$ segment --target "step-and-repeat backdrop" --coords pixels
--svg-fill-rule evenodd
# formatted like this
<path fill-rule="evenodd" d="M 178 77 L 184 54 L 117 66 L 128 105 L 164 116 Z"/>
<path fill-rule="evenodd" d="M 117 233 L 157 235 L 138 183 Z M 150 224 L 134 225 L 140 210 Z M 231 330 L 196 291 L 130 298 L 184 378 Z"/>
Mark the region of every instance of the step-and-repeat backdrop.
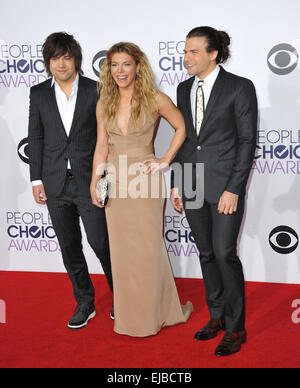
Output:
<path fill-rule="evenodd" d="M 258 281 L 292 283 L 300 283 L 300 181 L 300 32 L 299 25 L 300 5 L 299 0 L 278 1 L 268 0 L 247 2 L 210 0 L 187 3 L 180 0 L 153 0 L 149 2 L 134 0 L 108 2 L 100 0 L 71 0 L 47 2 L 43 0 L 17 0 L 12 3 L 3 1 L 1 5 L 0 50 L 0 153 L 1 157 L 0 244 L 0 270 L 19 271 L 39 271 L 60 272 L 64 271 L 59 248 L 47 209 L 34 203 L 29 178 L 27 143 L 28 112 L 30 87 L 47 79 L 43 64 L 41 48 L 46 37 L 52 32 L 63 31 L 74 34 L 83 49 L 85 75 L 96 80 L 99 67 L 107 49 L 118 41 L 131 41 L 137 43 L 147 54 L 155 73 L 157 86 L 176 102 L 176 87 L 188 77 L 183 61 L 183 53 L 186 35 L 194 26 L 207 25 L 227 31 L 232 38 L 232 57 L 225 69 L 251 79 L 256 86 L 259 101 L 260 117 L 256 155 L 249 185 L 247 207 L 240 238 L 239 253 L 244 266 L 245 276 L 248 281 Z M 168 202 L 165 215 L 165 240 L 176 277 L 201 278 L 198 253 L 185 216 L 175 213 Z M 155 144 L 157 155 L 161 156 L 168 147 L 174 130 L 162 120 Z M 91 273 L 103 273 L 100 265 L 84 238 L 84 246 Z"/>

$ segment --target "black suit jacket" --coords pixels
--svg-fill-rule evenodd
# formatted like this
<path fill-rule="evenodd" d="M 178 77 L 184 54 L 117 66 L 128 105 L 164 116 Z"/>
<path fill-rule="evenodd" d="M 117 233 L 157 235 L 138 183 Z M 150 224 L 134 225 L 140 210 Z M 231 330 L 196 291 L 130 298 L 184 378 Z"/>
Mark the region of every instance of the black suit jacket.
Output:
<path fill-rule="evenodd" d="M 93 156 L 97 138 L 96 106 L 98 98 L 97 87 L 96 81 L 80 76 L 79 81 L 76 105 L 71 130 L 68 137 L 63 125 L 57 105 L 54 86 L 51 88 L 51 79 L 44 82 L 31 88 L 30 95 L 29 138 L 29 160 L 31 181 L 36 180 L 42 180 L 48 197 L 58 197 L 62 192 L 66 179 L 68 160 L 70 160 L 73 173 L 78 189 L 78 194 L 87 197 L 91 196 L 89 190 L 92 171 Z"/>
<path fill-rule="evenodd" d="M 179 84 L 177 91 L 177 99 L 178 107 L 184 116 L 187 134 L 187 138 L 173 161 L 181 164 L 193 162 L 194 168 L 196 163 L 204 163 L 204 199 L 210 203 L 218 203 L 220 197 L 225 190 L 241 196 L 245 194 L 246 185 L 253 162 L 256 146 L 258 113 L 256 93 L 253 83 L 249 80 L 227 72 L 221 67 L 220 72 L 213 87 L 208 104 L 205 111 L 202 125 L 199 136 L 197 136 L 192 114 L 190 93 L 195 77 Z M 172 186 L 176 185 L 176 178 L 173 173 Z"/>

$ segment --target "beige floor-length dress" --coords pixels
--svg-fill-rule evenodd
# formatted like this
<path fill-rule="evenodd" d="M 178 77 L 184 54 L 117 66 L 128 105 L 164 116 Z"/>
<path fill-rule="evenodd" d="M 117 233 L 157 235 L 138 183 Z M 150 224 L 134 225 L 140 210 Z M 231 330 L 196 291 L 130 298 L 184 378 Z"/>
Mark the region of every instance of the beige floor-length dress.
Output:
<path fill-rule="evenodd" d="M 152 175 L 144 174 L 145 167 L 142 163 L 146 159 L 154 157 L 153 148 L 153 140 L 156 123 L 155 119 L 135 128 L 130 121 L 126 135 L 119 129 L 116 119 L 110 128 L 106 127 L 109 137 L 108 171 L 107 178 L 111 185 L 110 196 L 106 209 L 106 213 L 109 237 L 114 290 L 114 311 L 115 315 L 114 332 L 135 337 L 144 337 L 157 334 L 162 328 L 186 322 L 194 309 L 190 301 L 185 306 L 181 306 L 163 236 L 163 212 L 165 200 L 165 186 L 162 172 Z"/>

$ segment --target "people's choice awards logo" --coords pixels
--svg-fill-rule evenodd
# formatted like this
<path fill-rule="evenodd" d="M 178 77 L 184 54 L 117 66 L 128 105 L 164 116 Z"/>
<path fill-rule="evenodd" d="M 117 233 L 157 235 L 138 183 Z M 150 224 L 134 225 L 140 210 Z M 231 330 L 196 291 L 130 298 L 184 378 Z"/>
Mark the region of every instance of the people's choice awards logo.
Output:
<path fill-rule="evenodd" d="M 49 213 L 46 214 L 38 212 L 27 212 L 11 211 L 6 213 L 7 233 L 9 239 L 8 248 L 8 252 L 26 252 L 29 254 L 33 252 L 41 253 L 42 252 L 51 253 L 60 252 L 60 249 L 52 223 L 51 218 Z"/>
<path fill-rule="evenodd" d="M 29 88 L 42 82 L 48 79 L 44 65 L 42 51 L 42 45 L 30 44 L 23 44 L 17 43 L 8 45 L 0 42 L 0 87 L 13 88 L 25 87 Z"/>
<path fill-rule="evenodd" d="M 272 72 L 278 75 L 286 75 L 294 71 L 298 64 L 299 60 L 299 56 L 297 50 L 290 44 L 283 43 L 273 47 L 269 53 L 267 62 L 269 67 Z"/>
<path fill-rule="evenodd" d="M 165 237 L 167 250 L 169 254 L 176 257 L 189 257 L 194 255 L 199 256 L 199 253 L 195 243 L 195 241 L 188 223 L 186 217 L 176 216 L 165 216 Z"/>
<path fill-rule="evenodd" d="M 258 132 L 258 138 L 257 151 L 252 168 L 256 173 L 273 175 L 277 174 L 284 175 L 290 174 L 293 175 L 300 174 L 300 130 L 293 130 L 289 129 L 279 130 L 266 130 L 260 129 Z"/>
<path fill-rule="evenodd" d="M 272 230 L 269 236 L 269 242 L 271 246 L 277 253 L 284 254 L 289 254 L 293 252 L 297 249 L 299 243 L 299 239 L 297 233 L 291 228 L 287 226 L 278 226 Z"/>
<path fill-rule="evenodd" d="M 160 41 L 158 44 L 158 53 L 159 59 L 158 66 L 159 70 L 158 77 L 158 84 L 160 87 L 164 85 L 169 87 L 174 86 L 178 87 L 178 84 L 186 80 L 190 77 L 187 71 L 184 61 L 184 57 L 185 41 Z"/>
<path fill-rule="evenodd" d="M 106 59 L 106 57 L 107 51 L 103 50 L 99 52 L 94 56 L 92 64 L 93 70 L 96 76 L 99 77 L 100 70 L 102 66 Z"/>
<path fill-rule="evenodd" d="M 18 154 L 20 158 L 24 163 L 29 164 L 28 144 L 28 138 L 25 138 L 19 143 L 18 148 Z"/>

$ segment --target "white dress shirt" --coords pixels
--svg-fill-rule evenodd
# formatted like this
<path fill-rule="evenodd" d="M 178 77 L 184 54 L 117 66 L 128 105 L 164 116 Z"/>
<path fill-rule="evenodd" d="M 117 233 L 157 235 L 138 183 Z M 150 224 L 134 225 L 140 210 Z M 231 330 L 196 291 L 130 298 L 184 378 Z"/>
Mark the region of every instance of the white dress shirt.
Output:
<path fill-rule="evenodd" d="M 206 109 L 211 93 L 213 87 L 218 76 L 220 71 L 220 67 L 218 65 L 206 78 L 201 81 L 205 81 L 204 82 L 202 86 L 204 98 L 204 109 Z M 194 126 L 196 122 L 196 100 L 198 85 L 198 84 L 200 80 L 196 75 L 191 91 L 191 104 L 193 120 Z"/>
<path fill-rule="evenodd" d="M 72 91 L 69 100 L 65 93 L 61 88 L 53 76 L 52 81 L 51 87 L 55 87 L 55 94 L 58 107 L 59 111 L 67 136 L 69 136 L 71 129 L 75 108 L 77 98 L 78 90 L 79 79 L 79 75 L 77 74 L 76 78 L 72 85 Z M 37 180 L 32 182 L 33 187 L 34 186 L 42 184 L 42 180 Z M 71 169 L 71 165 L 68 159 L 68 169 Z"/>

